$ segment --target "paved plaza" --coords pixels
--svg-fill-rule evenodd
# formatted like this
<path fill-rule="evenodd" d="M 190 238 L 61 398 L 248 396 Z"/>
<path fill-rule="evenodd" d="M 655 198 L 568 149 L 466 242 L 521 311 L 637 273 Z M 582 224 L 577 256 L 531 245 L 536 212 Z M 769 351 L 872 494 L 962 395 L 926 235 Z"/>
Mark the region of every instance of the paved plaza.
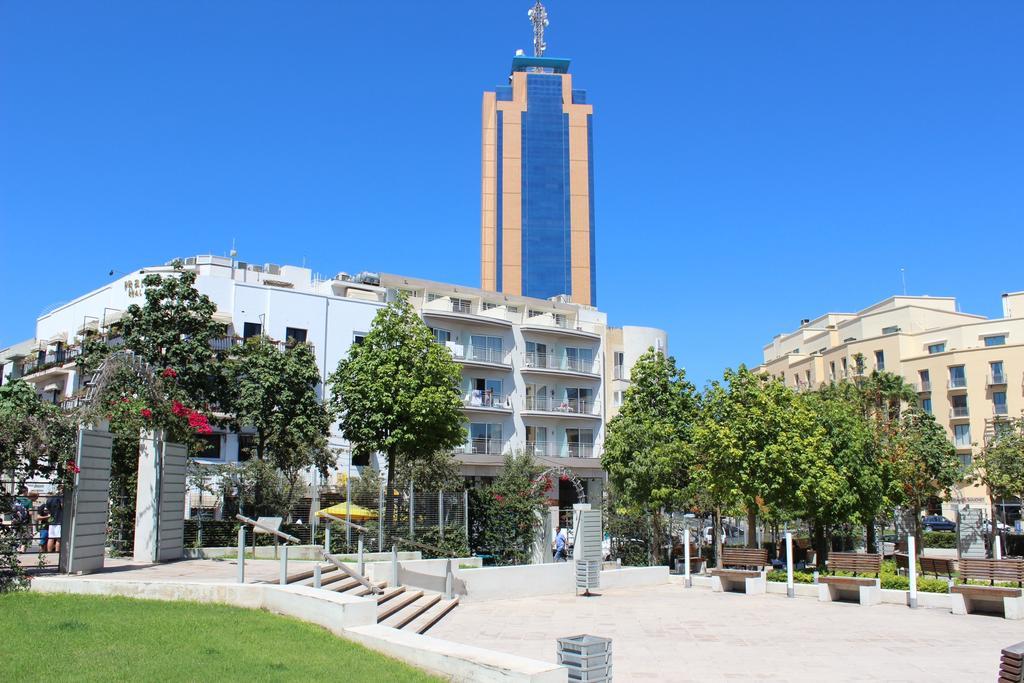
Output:
<path fill-rule="evenodd" d="M 666 680 L 673 681 L 745 680 L 784 681 L 867 680 L 884 681 L 994 681 L 1001 647 L 1024 640 L 1022 623 L 984 615 L 957 616 L 940 609 L 911 609 L 893 604 L 868 607 L 844 603 L 822 604 L 811 598 L 788 599 L 779 595 L 750 596 L 715 593 L 703 588 L 685 589 L 674 576 L 673 583 L 645 588 L 606 589 L 597 597 L 551 596 L 462 604 L 429 632 L 432 636 L 547 661 L 555 661 L 556 638 L 583 633 L 613 638 L 613 668 L 616 681 Z"/>

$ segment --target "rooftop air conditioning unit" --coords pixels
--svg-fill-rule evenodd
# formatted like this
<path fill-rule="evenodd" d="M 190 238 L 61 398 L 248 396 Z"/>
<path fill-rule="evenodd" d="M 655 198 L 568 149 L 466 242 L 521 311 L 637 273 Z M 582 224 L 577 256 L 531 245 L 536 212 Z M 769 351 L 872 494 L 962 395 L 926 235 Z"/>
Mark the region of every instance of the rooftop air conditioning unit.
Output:
<path fill-rule="evenodd" d="M 346 272 L 339 272 L 335 277 L 336 280 L 343 281 L 351 281 L 352 279 L 351 275 Z"/>
<path fill-rule="evenodd" d="M 280 275 L 281 271 L 281 266 L 274 264 L 265 264 L 264 268 L 264 272 L 274 275 Z"/>
<path fill-rule="evenodd" d="M 236 268 L 240 269 L 241 270 L 247 270 L 249 266 L 250 265 L 246 262 L 238 261 L 236 264 Z"/>
<path fill-rule="evenodd" d="M 373 286 L 380 286 L 380 278 L 379 273 L 366 271 L 363 271 L 355 276 L 355 281 L 361 283 Z"/>

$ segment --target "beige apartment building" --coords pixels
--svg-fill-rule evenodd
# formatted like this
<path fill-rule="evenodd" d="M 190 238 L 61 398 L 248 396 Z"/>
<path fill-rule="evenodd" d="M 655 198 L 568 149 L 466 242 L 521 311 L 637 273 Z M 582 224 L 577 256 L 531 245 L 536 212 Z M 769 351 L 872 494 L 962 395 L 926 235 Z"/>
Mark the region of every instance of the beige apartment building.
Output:
<path fill-rule="evenodd" d="M 764 349 L 764 362 L 757 370 L 779 377 L 796 390 L 812 390 L 826 383 L 865 376 L 878 369 L 899 374 L 916 389 L 921 407 L 943 424 L 965 467 L 993 433 L 995 421 L 1024 414 L 1024 291 L 1002 295 L 1003 317 L 992 319 L 959 311 L 954 297 L 895 296 L 855 313 L 828 313 L 812 320 L 803 320 L 797 330 L 776 336 Z M 964 483 L 957 490 L 953 501 L 943 505 L 943 514 L 954 520 L 957 503 L 987 507 L 988 499 L 983 488 Z"/>

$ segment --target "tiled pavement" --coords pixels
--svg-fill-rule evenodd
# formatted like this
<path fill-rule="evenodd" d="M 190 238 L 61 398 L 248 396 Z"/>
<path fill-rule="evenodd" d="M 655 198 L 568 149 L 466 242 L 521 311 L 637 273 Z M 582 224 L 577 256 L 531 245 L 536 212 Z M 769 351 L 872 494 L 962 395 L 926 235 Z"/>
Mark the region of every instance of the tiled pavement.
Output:
<path fill-rule="evenodd" d="M 749 596 L 715 593 L 703 588 L 686 589 L 673 577 L 673 583 L 650 588 L 604 589 L 599 597 L 550 596 L 476 603 L 464 602 L 430 632 L 432 636 L 547 661 L 555 661 L 556 638 L 583 633 L 613 638 L 613 672 L 616 681 L 714 681 L 718 680 L 777 681 L 871 680 L 876 681 L 993 681 L 997 673 L 1000 648 L 1024 640 L 1024 623 L 983 615 L 955 616 L 941 609 L 911 609 L 893 604 L 868 607 L 844 603 L 822 604 L 811 598 L 788 599 L 780 595 Z"/>

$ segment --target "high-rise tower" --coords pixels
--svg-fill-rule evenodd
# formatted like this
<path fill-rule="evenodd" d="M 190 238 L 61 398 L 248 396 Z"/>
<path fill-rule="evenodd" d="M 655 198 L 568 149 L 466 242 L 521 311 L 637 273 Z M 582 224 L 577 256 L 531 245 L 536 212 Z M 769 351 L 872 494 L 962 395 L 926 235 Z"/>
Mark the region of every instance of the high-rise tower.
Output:
<path fill-rule="evenodd" d="M 544 29 L 548 16 L 539 1 L 529 12 L 534 28 L 534 57 L 517 54 L 513 59 L 509 85 L 484 93 L 482 134 L 482 242 L 481 275 L 483 288 L 513 294 L 545 298 L 567 293 L 575 303 L 596 305 L 596 285 L 592 150 L 592 105 L 587 104 L 585 90 L 573 89 L 568 60 L 545 57 Z"/>

